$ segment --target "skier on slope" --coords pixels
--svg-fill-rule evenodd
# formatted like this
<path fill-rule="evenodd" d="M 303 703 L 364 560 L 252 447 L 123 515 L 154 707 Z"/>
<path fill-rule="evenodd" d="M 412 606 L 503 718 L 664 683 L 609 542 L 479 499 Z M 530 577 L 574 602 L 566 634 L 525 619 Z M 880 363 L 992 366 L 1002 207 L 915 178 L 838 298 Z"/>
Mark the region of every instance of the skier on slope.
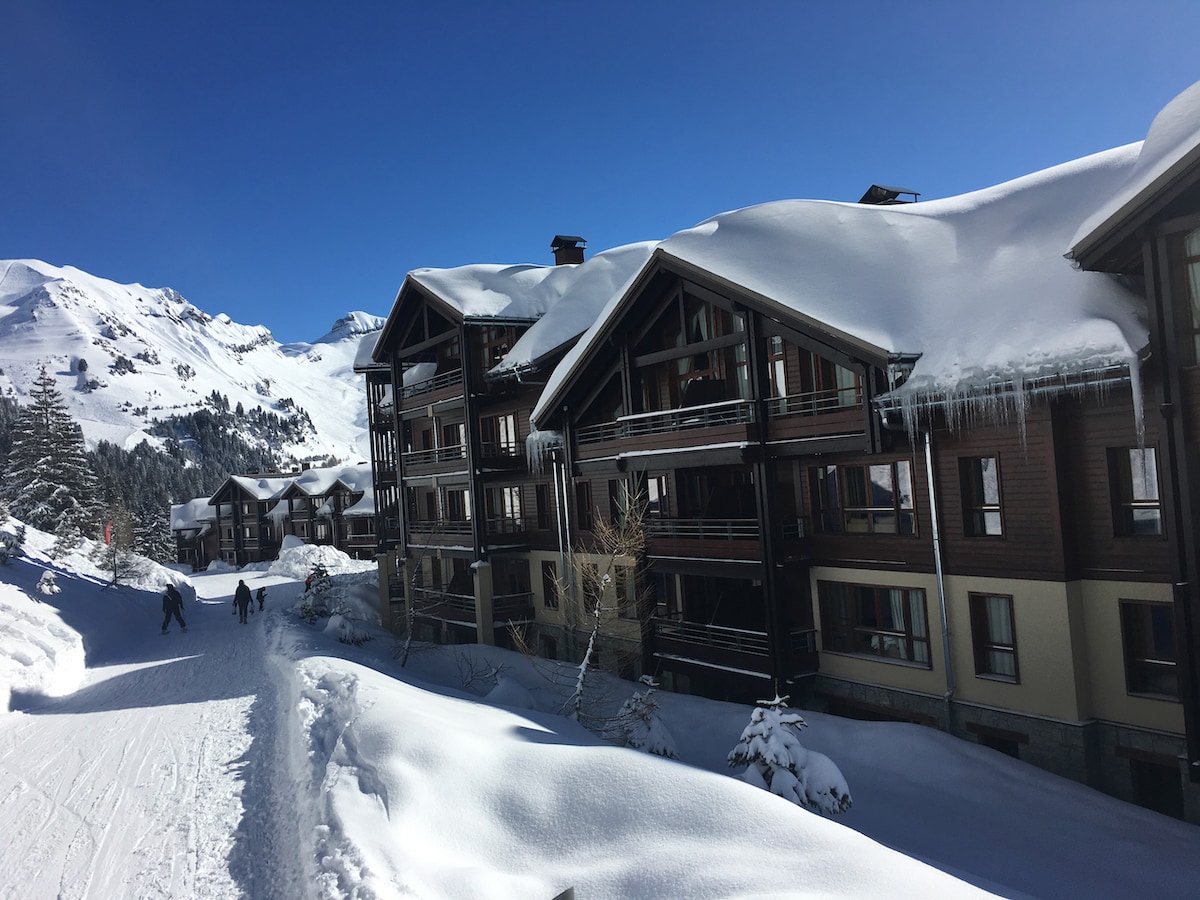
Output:
<path fill-rule="evenodd" d="M 265 586 L 260 586 L 256 592 L 256 596 L 259 612 L 263 611 L 267 592 Z"/>
<path fill-rule="evenodd" d="M 164 618 L 162 626 L 162 634 L 167 634 L 169 622 L 172 616 L 177 620 L 183 632 L 187 632 L 187 626 L 182 616 L 183 600 L 181 595 L 173 584 L 168 584 L 163 597 L 163 604 Z"/>
<path fill-rule="evenodd" d="M 235 592 L 234 603 L 234 610 L 239 616 L 239 622 L 246 625 L 248 613 L 253 614 L 250 608 L 252 601 L 250 589 L 245 584 L 244 580 L 239 580 L 238 586 Z"/>

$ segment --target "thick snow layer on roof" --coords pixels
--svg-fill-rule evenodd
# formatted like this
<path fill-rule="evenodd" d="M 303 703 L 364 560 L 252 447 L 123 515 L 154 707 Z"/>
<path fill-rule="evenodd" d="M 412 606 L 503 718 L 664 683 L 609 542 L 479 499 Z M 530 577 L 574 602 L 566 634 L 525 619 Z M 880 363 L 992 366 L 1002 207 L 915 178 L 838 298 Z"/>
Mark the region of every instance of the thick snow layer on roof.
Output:
<path fill-rule="evenodd" d="M 263 477 L 234 475 L 229 479 L 241 488 L 243 492 L 257 500 L 265 500 L 276 499 L 288 487 L 294 482 L 296 476 L 275 476 Z"/>
<path fill-rule="evenodd" d="M 215 520 L 215 510 L 209 503 L 209 497 L 202 497 L 193 499 L 182 504 L 170 506 L 170 515 L 171 529 L 175 531 L 199 528 Z"/>
<path fill-rule="evenodd" d="M 489 264 L 471 264 L 447 269 L 423 268 L 411 271 L 408 276 L 429 290 L 465 317 L 490 317 L 520 319 L 536 319 L 546 312 L 548 307 L 547 296 L 538 288 L 554 267 L 529 264 L 511 265 Z"/>
<path fill-rule="evenodd" d="M 295 487 L 310 496 L 325 495 L 339 482 L 351 491 L 356 493 L 372 489 L 372 470 L 369 464 L 364 463 L 350 466 L 311 468 L 294 478 Z"/>
<path fill-rule="evenodd" d="M 768 203 L 718 215 L 661 243 L 658 251 L 668 262 L 672 256 L 757 295 L 788 319 L 809 319 L 869 353 L 921 354 L 903 392 L 926 397 L 959 395 L 1009 381 L 1019 385 L 1047 375 L 1070 375 L 1133 362 L 1148 338 L 1140 296 L 1106 275 L 1076 271 L 1063 256 L 1079 223 L 1126 178 L 1137 157 L 1137 144 L 1095 155 L 962 196 L 916 204 L 880 206 L 824 201 L 790 200 Z M 596 338 L 607 310 L 553 373 L 532 418 L 540 423 L 546 406 Z"/>
<path fill-rule="evenodd" d="M 501 374 L 527 367 L 585 332 L 612 298 L 622 296 L 642 269 L 654 250 L 657 242 L 642 242 L 622 246 L 595 254 L 582 264 L 556 266 L 542 283 L 544 291 L 557 291 L 558 298 L 540 320 L 526 331 L 496 367 L 492 368 L 492 374 Z"/>
<path fill-rule="evenodd" d="M 1174 175 L 1179 167 L 1193 163 L 1200 155 L 1200 82 L 1197 82 L 1173 99 L 1153 120 L 1136 160 L 1123 184 L 1116 188 L 1103 204 L 1081 224 L 1070 243 L 1074 247 L 1098 237 L 1114 223 L 1132 212 L 1145 195 L 1153 191 L 1159 183 Z"/>

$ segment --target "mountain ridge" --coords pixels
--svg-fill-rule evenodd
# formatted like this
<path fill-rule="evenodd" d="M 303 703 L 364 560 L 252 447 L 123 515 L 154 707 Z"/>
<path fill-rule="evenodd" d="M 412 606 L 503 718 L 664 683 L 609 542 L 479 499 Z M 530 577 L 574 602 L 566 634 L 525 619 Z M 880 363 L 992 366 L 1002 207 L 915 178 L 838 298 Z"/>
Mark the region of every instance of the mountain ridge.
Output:
<path fill-rule="evenodd" d="M 360 343 L 382 329 L 385 318 L 355 310 L 338 317 L 328 332 L 312 342 L 278 343 L 266 326 L 240 324 L 226 313 L 211 314 L 193 305 L 174 289 L 115 283 L 71 266 L 56 266 L 38 259 L 0 260 L 0 392 L 24 404 L 30 386 L 43 366 L 54 378 L 90 449 L 103 440 L 129 450 L 144 441 L 161 448 L 164 440 L 150 433 L 153 425 L 209 407 L 214 393 L 227 398 L 231 407 L 247 411 L 255 407 L 296 422 L 299 439 L 270 449 L 285 464 L 335 459 L 349 463 L 369 459 L 365 391 L 352 366 Z"/>

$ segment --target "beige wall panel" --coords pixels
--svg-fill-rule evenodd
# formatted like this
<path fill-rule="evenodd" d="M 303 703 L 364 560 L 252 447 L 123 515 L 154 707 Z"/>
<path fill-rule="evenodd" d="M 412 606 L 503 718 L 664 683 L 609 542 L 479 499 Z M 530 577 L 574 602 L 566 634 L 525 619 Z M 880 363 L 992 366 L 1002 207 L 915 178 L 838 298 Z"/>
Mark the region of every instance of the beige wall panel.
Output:
<path fill-rule="evenodd" d="M 1074 640 L 1068 586 L 1059 582 L 955 576 L 946 576 L 948 616 L 958 700 L 1069 721 L 1078 721 L 1088 717 L 1080 698 L 1085 695 L 1086 661 L 1076 661 L 1084 650 L 1081 640 L 1078 647 Z M 971 592 L 1012 596 L 1019 684 L 976 675 L 969 600 Z"/>
<path fill-rule="evenodd" d="M 1183 730 L 1183 711 L 1180 703 L 1129 695 L 1126 688 L 1122 639 L 1120 625 L 1119 600 L 1124 599 L 1169 602 L 1171 598 L 1171 586 L 1167 584 L 1094 581 L 1081 582 L 1091 680 L 1093 688 L 1092 704 L 1094 716 L 1098 719 L 1181 734 Z"/>
<path fill-rule="evenodd" d="M 820 652 L 820 669 L 825 674 L 854 681 L 927 694 L 941 698 L 945 691 L 940 621 L 937 603 L 936 579 L 931 575 L 815 566 L 811 571 L 811 589 L 814 598 L 818 596 L 817 581 L 830 581 L 861 584 L 921 588 L 925 590 L 930 644 L 931 670 L 911 664 L 848 654 Z M 814 615 L 818 638 L 821 634 L 820 605 L 815 603 Z"/>

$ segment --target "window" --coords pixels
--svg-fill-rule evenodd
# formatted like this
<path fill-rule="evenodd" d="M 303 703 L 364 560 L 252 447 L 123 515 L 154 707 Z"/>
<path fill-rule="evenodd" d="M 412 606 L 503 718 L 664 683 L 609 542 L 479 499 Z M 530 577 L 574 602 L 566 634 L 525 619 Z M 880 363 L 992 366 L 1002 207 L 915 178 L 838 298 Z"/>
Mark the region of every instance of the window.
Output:
<path fill-rule="evenodd" d="M 1171 604 L 1131 600 L 1121 600 L 1120 605 L 1121 626 L 1127 688 L 1129 694 L 1144 694 L 1173 698 L 1179 697 L 1174 638 L 1173 608 Z"/>
<path fill-rule="evenodd" d="M 1011 596 L 970 593 L 969 600 L 976 675 L 986 677 L 1018 682 L 1017 658 L 1013 601 Z"/>
<path fill-rule="evenodd" d="M 1151 447 L 1134 448 L 1109 448 L 1108 453 L 1109 472 L 1115 536 L 1150 537 L 1163 535 L 1162 516 L 1155 449 Z"/>
<path fill-rule="evenodd" d="M 616 565 L 614 583 L 619 618 L 637 619 L 639 614 L 636 592 L 635 568 L 628 566 Z"/>
<path fill-rule="evenodd" d="M 974 537 L 1003 536 L 1000 493 L 1000 481 L 997 457 L 959 458 L 959 470 L 965 535 Z"/>
<path fill-rule="evenodd" d="M 915 521 L 911 466 L 907 459 L 894 462 L 868 465 L 826 466 L 813 470 L 815 481 L 813 493 L 817 507 L 817 518 L 821 530 L 831 533 L 862 533 L 914 535 Z"/>
<path fill-rule="evenodd" d="M 576 511 L 577 515 L 577 526 L 580 530 L 587 531 L 592 530 L 593 510 L 591 492 L 591 482 L 581 481 L 575 484 Z"/>
<path fill-rule="evenodd" d="M 550 486 L 544 483 L 540 483 L 535 486 L 535 502 L 537 529 L 544 531 L 550 530 L 553 526 L 552 518 L 553 508 L 550 497 Z"/>
<path fill-rule="evenodd" d="M 480 422 L 482 454 L 486 457 L 515 456 L 519 455 L 516 419 L 515 414 L 509 413 L 502 415 L 482 418 Z"/>
<path fill-rule="evenodd" d="M 544 607 L 556 611 L 559 607 L 559 598 L 556 565 L 553 561 L 543 561 L 541 565 L 543 600 Z M 550 654 L 549 658 L 556 658 Z"/>
<path fill-rule="evenodd" d="M 929 633 L 926 619 L 925 594 L 922 589 L 849 584 L 820 581 L 818 585 L 822 622 L 822 636 L 825 650 L 913 662 L 930 667 Z"/>
<path fill-rule="evenodd" d="M 1189 301 L 1190 316 L 1189 320 L 1193 357 L 1193 362 L 1200 363 L 1200 228 L 1182 236 L 1180 254 L 1180 272 L 1183 283 L 1183 289 Z"/>

